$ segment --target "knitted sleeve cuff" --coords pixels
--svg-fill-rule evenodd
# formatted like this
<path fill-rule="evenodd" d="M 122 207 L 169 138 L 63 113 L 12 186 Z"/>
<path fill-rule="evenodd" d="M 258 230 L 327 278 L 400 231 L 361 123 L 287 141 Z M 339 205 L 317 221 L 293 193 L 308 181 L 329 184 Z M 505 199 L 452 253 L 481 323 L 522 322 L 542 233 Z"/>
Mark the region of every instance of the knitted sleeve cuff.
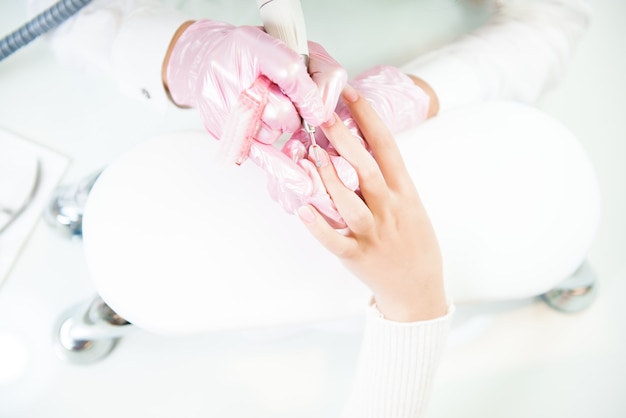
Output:
<path fill-rule="evenodd" d="M 352 393 L 341 418 L 388 418 L 413 418 L 425 416 L 437 368 L 446 342 L 450 324 L 454 311 L 454 306 L 450 302 L 447 315 L 431 320 L 408 323 L 403 323 L 385 320 L 374 305 L 369 309 L 364 336 Z"/>

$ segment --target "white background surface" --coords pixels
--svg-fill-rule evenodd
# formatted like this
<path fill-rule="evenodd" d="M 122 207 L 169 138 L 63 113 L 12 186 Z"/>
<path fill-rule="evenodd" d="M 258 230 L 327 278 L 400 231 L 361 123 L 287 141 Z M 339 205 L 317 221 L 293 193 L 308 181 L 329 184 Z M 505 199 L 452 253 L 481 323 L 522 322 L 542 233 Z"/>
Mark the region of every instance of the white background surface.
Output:
<path fill-rule="evenodd" d="M 0 287 L 0 416 L 5 417 L 202 417 L 336 417 L 348 389 L 360 335 L 340 329 L 303 330 L 275 333 L 205 335 L 191 338 L 164 338 L 139 332 L 126 338 L 108 359 L 92 366 L 71 366 L 54 357 L 50 335 L 57 316 L 68 307 L 93 296 L 80 241 L 69 241 L 40 222 L 7 281 Z M 603 196 L 603 220 L 588 259 L 600 277 L 598 301 L 588 310 L 575 316 L 558 313 L 533 300 L 497 306 L 460 307 L 431 406 L 430 417 L 626 417 L 626 400 L 622 394 L 626 379 L 626 326 L 626 309 L 622 299 L 626 291 L 626 167 L 626 55 L 624 51 L 626 4 L 620 0 L 599 0 L 592 28 L 585 38 L 563 83 L 543 99 L 540 106 L 572 129 L 579 136 L 596 166 Z M 127 148 L 153 134 L 178 129 L 201 128 L 194 112 L 158 117 L 147 106 L 121 98 L 109 80 L 60 68 L 40 41 L 0 64 L 0 125 L 72 158 L 72 163 L 63 181 L 72 182 L 101 168 Z M 376 48 L 375 19 L 393 19 L 398 25 L 431 34 L 413 48 L 417 53 L 467 28 L 454 1 L 397 1 L 397 8 L 378 5 L 379 15 L 367 13 L 376 6 L 376 1 L 360 1 L 360 12 L 349 6 L 332 6 L 337 17 L 323 17 L 313 10 L 309 25 L 310 37 L 323 42 L 353 72 L 380 61 L 401 65 L 400 48 Z M 0 34 L 8 33 L 25 19 L 20 2 L 4 2 L 0 7 Z M 345 40 L 330 30 L 349 18 L 358 19 L 363 29 Z M 251 14 L 233 12 L 233 21 L 250 18 Z M 353 47 L 358 38 L 374 52 Z M 407 15 L 423 9 L 415 25 Z M 329 1 L 319 1 L 319 10 L 331 10 Z M 202 9 L 199 1 L 188 2 L 190 9 Z M 480 20 L 480 13 L 475 13 L 469 26 Z"/>

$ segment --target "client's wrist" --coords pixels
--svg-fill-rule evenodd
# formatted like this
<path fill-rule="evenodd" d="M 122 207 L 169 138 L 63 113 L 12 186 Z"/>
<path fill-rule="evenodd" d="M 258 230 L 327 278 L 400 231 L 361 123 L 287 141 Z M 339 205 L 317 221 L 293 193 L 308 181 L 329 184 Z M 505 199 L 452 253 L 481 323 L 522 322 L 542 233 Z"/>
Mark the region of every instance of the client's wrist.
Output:
<path fill-rule="evenodd" d="M 395 294 L 375 294 L 373 300 L 378 310 L 384 318 L 396 322 L 415 322 L 429 320 L 444 316 L 447 312 L 447 302 L 442 278 L 438 277 L 412 289 Z"/>

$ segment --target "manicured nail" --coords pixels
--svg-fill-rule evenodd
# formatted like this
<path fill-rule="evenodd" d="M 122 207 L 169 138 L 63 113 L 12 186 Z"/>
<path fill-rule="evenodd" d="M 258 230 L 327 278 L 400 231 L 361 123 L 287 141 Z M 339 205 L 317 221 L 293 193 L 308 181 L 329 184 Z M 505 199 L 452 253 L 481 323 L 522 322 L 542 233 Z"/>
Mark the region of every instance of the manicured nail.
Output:
<path fill-rule="evenodd" d="M 303 222 L 307 224 L 310 224 L 314 223 L 315 219 L 315 214 L 312 209 L 308 206 L 302 206 L 297 209 L 297 213 L 299 217 Z"/>
<path fill-rule="evenodd" d="M 330 160 L 328 155 L 326 151 L 318 145 L 312 145 L 309 149 L 309 159 L 313 161 L 317 168 L 323 167 L 329 164 Z"/>
<path fill-rule="evenodd" d="M 359 95 L 358 91 L 348 84 L 344 87 L 344 89 L 342 93 L 343 99 L 348 102 L 353 103 L 357 101 L 359 97 Z"/>
<path fill-rule="evenodd" d="M 321 124 L 322 127 L 327 128 L 328 128 L 334 125 L 337 120 L 337 116 L 334 112 L 329 119 Z"/>

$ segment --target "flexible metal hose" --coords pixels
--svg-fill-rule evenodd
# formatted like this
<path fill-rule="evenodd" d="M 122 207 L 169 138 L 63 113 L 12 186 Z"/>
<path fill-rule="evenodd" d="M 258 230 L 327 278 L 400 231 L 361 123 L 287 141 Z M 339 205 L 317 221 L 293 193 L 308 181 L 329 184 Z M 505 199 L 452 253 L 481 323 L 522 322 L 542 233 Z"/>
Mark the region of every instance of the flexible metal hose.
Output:
<path fill-rule="evenodd" d="M 56 3 L 13 32 L 0 40 L 0 62 L 4 59 L 39 36 L 58 26 L 93 0 L 61 0 Z"/>

